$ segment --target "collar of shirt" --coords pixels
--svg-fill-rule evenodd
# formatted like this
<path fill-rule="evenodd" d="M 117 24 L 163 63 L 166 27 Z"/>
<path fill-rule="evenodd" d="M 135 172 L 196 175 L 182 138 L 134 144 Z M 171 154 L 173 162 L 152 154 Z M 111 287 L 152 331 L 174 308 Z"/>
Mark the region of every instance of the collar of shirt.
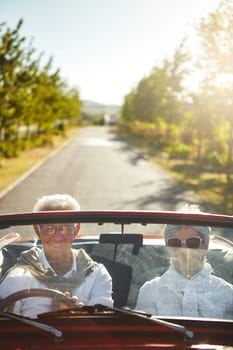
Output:
<path fill-rule="evenodd" d="M 168 270 L 161 276 L 160 281 L 161 286 L 166 286 L 171 288 L 172 289 L 175 285 L 177 289 L 178 290 L 183 291 L 187 284 L 193 286 L 193 283 L 196 284 L 200 282 L 206 286 L 207 280 L 209 281 L 211 273 L 211 267 L 209 263 L 205 263 L 203 267 L 199 272 L 189 279 L 186 278 L 179 273 L 175 268 L 173 264 L 171 264 Z"/>
<path fill-rule="evenodd" d="M 42 249 L 39 255 L 39 261 L 44 265 L 42 266 L 46 269 L 49 269 L 53 271 L 54 275 L 58 275 L 56 273 L 49 263 L 45 255 L 45 253 L 43 249 Z M 73 250 L 72 252 L 73 258 L 72 265 L 71 269 L 63 276 L 66 277 L 71 277 L 71 276 L 75 271 L 76 273 L 76 261 L 75 256 Z"/>

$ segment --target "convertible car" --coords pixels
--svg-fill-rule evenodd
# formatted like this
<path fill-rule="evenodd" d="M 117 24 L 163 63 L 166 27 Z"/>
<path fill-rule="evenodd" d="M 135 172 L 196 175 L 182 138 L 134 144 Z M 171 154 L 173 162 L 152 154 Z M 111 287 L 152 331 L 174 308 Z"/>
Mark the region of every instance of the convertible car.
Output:
<path fill-rule="evenodd" d="M 191 213 L 164 211 L 58 211 L 56 212 L 47 212 L 8 214 L 0 215 L 1 280 L 0 285 L 0 345 L 1 349 L 120 349 L 228 349 L 233 347 L 233 216 L 204 213 Z M 11 283 L 12 288 L 3 297 L 3 284 L 8 274 L 22 253 L 34 247 L 43 247 L 35 232 L 35 225 L 46 225 L 51 232 L 54 224 L 61 224 L 65 226 L 73 223 L 80 223 L 80 232 L 73 242 L 73 249 L 83 248 L 93 260 L 104 265 L 112 278 L 112 290 L 113 306 L 107 306 L 102 304 L 86 305 L 76 304 L 71 297 L 63 293 L 57 288 L 24 288 L 17 291 L 18 278 L 12 278 Z M 176 307 L 172 293 L 177 291 L 171 286 L 168 295 L 154 294 L 152 286 L 144 302 L 148 303 L 150 298 L 156 305 L 163 301 L 167 311 L 148 312 L 138 300 L 141 288 L 147 282 L 164 275 L 171 265 L 170 249 L 179 252 L 185 250 L 189 255 L 193 251 L 198 251 L 201 243 L 201 237 L 192 237 L 188 239 L 165 239 L 164 232 L 169 225 L 172 227 L 205 228 L 210 232 L 210 240 L 206 260 L 211 268 L 212 275 L 222 279 L 222 283 L 227 286 L 227 294 L 218 290 L 204 279 L 198 279 L 201 290 L 201 295 L 197 295 L 196 287 L 190 288 L 188 296 L 189 314 L 175 313 Z M 59 301 L 57 309 L 48 310 L 33 317 L 22 315 L 13 308 L 18 301 L 26 303 L 28 299 L 35 301 L 30 304 L 32 308 L 43 298 Z M 205 312 L 192 312 L 192 303 L 204 305 Z M 213 293 L 219 296 L 211 306 L 210 300 Z M 224 312 L 217 312 L 224 306 Z"/>

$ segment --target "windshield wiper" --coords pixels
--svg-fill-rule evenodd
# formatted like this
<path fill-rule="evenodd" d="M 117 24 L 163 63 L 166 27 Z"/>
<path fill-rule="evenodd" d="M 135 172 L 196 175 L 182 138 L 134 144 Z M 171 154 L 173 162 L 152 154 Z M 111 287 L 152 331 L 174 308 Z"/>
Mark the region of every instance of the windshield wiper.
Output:
<path fill-rule="evenodd" d="M 194 336 L 193 332 L 189 330 L 185 327 L 175 323 L 162 320 L 150 314 L 148 314 L 135 310 L 127 309 L 123 309 L 112 307 L 114 308 L 104 306 L 102 305 L 97 305 L 97 307 L 101 306 L 103 309 L 103 311 L 113 310 L 113 311 L 125 314 L 136 317 L 138 318 L 147 320 L 152 323 L 156 324 L 161 325 L 168 328 L 173 329 L 184 334 L 189 340 L 192 340 Z"/>
<path fill-rule="evenodd" d="M 181 325 L 171 322 L 167 322 L 149 314 L 144 313 L 137 310 L 125 309 L 105 306 L 101 304 L 97 304 L 93 306 L 78 306 L 74 308 L 68 309 L 64 309 L 56 311 L 45 313 L 38 316 L 56 316 L 66 315 L 72 313 L 81 313 L 79 314 L 85 313 L 94 314 L 104 312 L 113 312 L 132 316 L 137 318 L 146 320 L 151 323 L 163 326 L 174 330 L 184 334 L 187 337 L 189 341 L 193 339 L 194 335 L 192 331 L 189 330 L 185 327 Z"/>
<path fill-rule="evenodd" d="M 22 316 L 13 314 L 14 313 L 4 312 L 0 311 L 0 315 L 12 319 L 16 320 L 21 322 L 38 328 L 48 332 L 52 334 L 57 338 L 61 338 L 63 335 L 61 331 L 49 325 L 32 320 L 28 318 L 26 318 Z"/>

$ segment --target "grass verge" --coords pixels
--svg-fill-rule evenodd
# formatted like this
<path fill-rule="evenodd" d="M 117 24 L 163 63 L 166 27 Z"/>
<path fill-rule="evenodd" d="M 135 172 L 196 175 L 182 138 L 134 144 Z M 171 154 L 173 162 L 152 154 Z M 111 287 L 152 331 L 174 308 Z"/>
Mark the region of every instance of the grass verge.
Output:
<path fill-rule="evenodd" d="M 199 203 L 204 210 L 209 212 L 233 215 L 233 182 L 232 175 L 204 170 L 202 167 L 198 167 L 195 161 L 179 159 L 169 159 L 169 157 L 166 153 L 159 151 L 143 138 L 118 129 L 114 129 L 118 136 L 125 140 L 134 148 L 139 152 L 144 154 L 147 157 L 158 164 L 172 175 L 172 176 L 176 181 L 179 187 L 186 191 L 192 191 L 199 199 Z"/>
<path fill-rule="evenodd" d="M 15 158 L 5 159 L 0 160 L 0 192 L 4 190 L 9 186 L 15 182 L 21 176 L 39 162 L 45 159 L 55 150 L 60 147 L 70 138 L 78 132 L 78 127 L 74 128 L 70 128 L 66 130 L 65 136 L 60 135 L 54 136 L 52 145 L 45 146 L 41 147 L 37 147 L 23 151 L 21 152 L 19 156 Z"/>

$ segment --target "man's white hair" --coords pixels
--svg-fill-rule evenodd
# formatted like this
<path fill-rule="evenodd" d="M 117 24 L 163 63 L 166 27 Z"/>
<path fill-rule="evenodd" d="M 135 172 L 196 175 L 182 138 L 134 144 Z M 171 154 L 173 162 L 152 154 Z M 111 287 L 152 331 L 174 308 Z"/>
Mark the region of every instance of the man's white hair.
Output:
<path fill-rule="evenodd" d="M 36 202 L 33 209 L 34 212 L 39 211 L 46 211 L 67 210 L 80 210 L 80 205 L 76 199 L 71 196 L 67 194 L 54 194 L 50 195 L 45 195 L 39 198 Z"/>

